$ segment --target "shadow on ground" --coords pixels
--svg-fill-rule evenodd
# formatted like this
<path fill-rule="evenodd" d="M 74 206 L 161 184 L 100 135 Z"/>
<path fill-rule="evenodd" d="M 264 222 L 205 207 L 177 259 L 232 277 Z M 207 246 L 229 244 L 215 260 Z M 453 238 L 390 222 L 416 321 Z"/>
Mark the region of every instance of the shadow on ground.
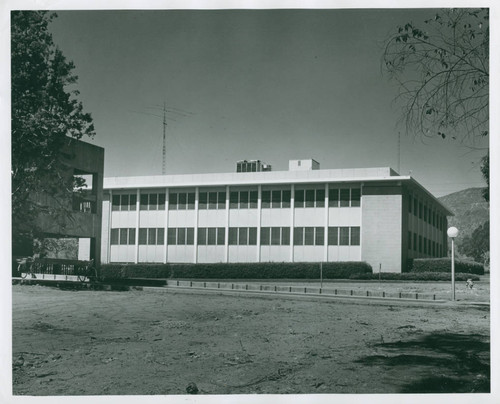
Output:
<path fill-rule="evenodd" d="M 457 393 L 490 392 L 490 345 L 488 336 L 473 334 L 433 333 L 410 340 L 376 344 L 375 347 L 382 350 L 384 354 L 367 356 L 359 359 L 357 363 L 384 368 L 404 367 L 424 369 L 425 374 L 402 386 L 400 393 Z"/>

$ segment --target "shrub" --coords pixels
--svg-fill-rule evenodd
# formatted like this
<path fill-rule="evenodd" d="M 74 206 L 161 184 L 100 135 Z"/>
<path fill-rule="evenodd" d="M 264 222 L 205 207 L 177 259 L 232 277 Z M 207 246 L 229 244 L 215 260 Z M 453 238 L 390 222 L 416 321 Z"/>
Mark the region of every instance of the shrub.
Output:
<path fill-rule="evenodd" d="M 126 279 L 131 278 L 169 278 L 171 275 L 171 268 L 169 265 L 161 264 L 108 264 L 106 265 L 102 265 L 98 271 L 98 275 L 99 279 L 104 280 Z"/>
<path fill-rule="evenodd" d="M 108 280 L 132 278 L 165 278 L 188 279 L 320 279 L 320 263 L 280 263 L 270 262 L 268 263 L 221 263 L 199 264 L 112 264 L 100 266 L 100 280 Z M 348 279 L 350 275 L 362 273 L 371 273 L 372 269 L 370 265 L 364 262 L 331 262 L 323 264 L 323 279 Z"/>
<path fill-rule="evenodd" d="M 380 273 L 380 280 L 420 281 L 451 281 L 451 272 L 408 272 L 406 273 Z M 362 273 L 364 274 L 354 274 L 350 276 L 350 279 L 361 280 L 379 280 L 379 274 Z M 464 281 L 464 283 L 467 279 L 471 279 L 475 282 L 480 280 L 479 276 L 469 273 L 455 273 L 455 281 Z"/>
<path fill-rule="evenodd" d="M 437 258 L 433 259 L 413 259 L 413 266 L 411 272 L 451 272 L 451 258 Z M 484 266 L 481 264 L 476 262 L 470 261 L 455 260 L 455 273 L 468 273 L 480 275 L 484 275 Z"/>

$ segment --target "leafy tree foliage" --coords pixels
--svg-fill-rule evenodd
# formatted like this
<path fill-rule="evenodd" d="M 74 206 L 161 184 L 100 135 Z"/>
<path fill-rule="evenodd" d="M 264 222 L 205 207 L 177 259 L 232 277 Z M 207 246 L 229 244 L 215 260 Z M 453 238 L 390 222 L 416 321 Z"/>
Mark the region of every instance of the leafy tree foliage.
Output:
<path fill-rule="evenodd" d="M 464 238 L 458 247 L 460 253 L 472 258 L 478 262 L 484 262 L 488 259 L 489 255 L 490 247 L 489 238 L 489 220 L 474 230 L 472 234 L 469 236 L 464 237 Z"/>
<path fill-rule="evenodd" d="M 87 135 L 91 137 L 95 135 L 91 116 L 83 111 L 82 104 L 76 98 L 78 91 L 67 89 L 76 83 L 77 77 L 72 73 L 74 66 L 72 62 L 67 61 L 62 53 L 55 45 L 47 26 L 56 15 L 43 11 L 12 11 L 11 16 L 11 47 L 12 109 L 11 113 L 12 125 L 11 137 L 12 169 L 12 206 L 13 254 L 21 243 L 33 238 L 40 231 L 36 224 L 36 217 L 41 212 L 52 214 L 57 217 L 67 209 L 64 204 L 43 203 L 43 198 L 37 198 L 33 195 L 50 195 L 54 201 L 59 200 L 58 196 L 67 196 L 72 193 L 75 186 L 81 187 L 84 183 L 79 179 L 62 175 L 63 167 L 61 149 L 69 137 L 77 139 Z"/>
<path fill-rule="evenodd" d="M 397 28 L 397 32 L 390 36 L 386 42 L 383 55 L 383 65 L 391 78 L 399 82 L 399 92 L 398 99 L 403 104 L 403 118 L 407 131 L 424 136 L 453 137 L 465 142 L 473 142 L 475 138 L 488 136 L 489 110 L 489 9 L 445 9 L 426 22 L 424 27 L 418 27 L 411 22 Z"/>

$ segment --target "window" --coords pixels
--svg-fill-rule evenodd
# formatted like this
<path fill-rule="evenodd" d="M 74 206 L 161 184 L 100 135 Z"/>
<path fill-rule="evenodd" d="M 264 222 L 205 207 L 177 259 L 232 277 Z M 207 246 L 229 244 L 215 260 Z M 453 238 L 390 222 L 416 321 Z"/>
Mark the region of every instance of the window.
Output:
<path fill-rule="evenodd" d="M 304 245 L 314 245 L 314 227 L 305 227 L 304 230 Z"/>
<path fill-rule="evenodd" d="M 176 245 L 177 243 L 176 233 L 177 234 L 176 228 L 168 228 L 167 233 L 167 244 L 170 245 Z"/>
<path fill-rule="evenodd" d="M 136 194 L 128 194 L 126 195 L 113 195 L 112 200 L 112 211 L 136 211 L 136 204 L 137 198 Z"/>
<path fill-rule="evenodd" d="M 169 198 L 169 210 L 177 210 L 178 200 L 178 194 L 176 193 L 170 193 Z M 142 194 L 141 196 L 141 210 L 143 209 L 142 207 L 143 203 Z"/>
<path fill-rule="evenodd" d="M 217 228 L 217 245 L 225 245 L 225 228 L 221 227 L 223 228 Z"/>
<path fill-rule="evenodd" d="M 280 208 L 281 206 L 281 198 L 282 194 L 280 190 L 273 190 L 272 193 L 272 200 L 271 207 L 274 208 Z"/>
<path fill-rule="evenodd" d="M 128 229 L 126 228 L 121 228 L 119 232 L 120 236 L 119 243 L 121 245 L 125 245 L 127 244 L 128 236 Z"/>
<path fill-rule="evenodd" d="M 415 217 L 417 216 L 418 212 L 418 202 L 416 198 L 414 198 L 413 201 L 413 213 Z"/>
<path fill-rule="evenodd" d="M 339 205 L 339 189 L 329 189 L 329 207 L 338 207 Z"/>
<path fill-rule="evenodd" d="M 418 205 L 419 207 L 419 218 L 422 219 L 423 213 L 423 207 L 421 202 L 420 201 Z"/>
<path fill-rule="evenodd" d="M 349 206 L 350 196 L 350 189 L 340 189 L 340 207 L 347 207 Z"/>
<path fill-rule="evenodd" d="M 261 198 L 262 198 L 262 208 L 289 208 L 291 199 L 291 190 L 263 190 Z"/>
<path fill-rule="evenodd" d="M 295 227 L 294 230 L 294 245 L 303 245 L 304 243 L 304 237 L 303 232 L 304 234 L 304 228 L 302 227 Z"/>
<path fill-rule="evenodd" d="M 258 204 L 258 191 L 250 191 L 249 196 L 250 200 L 249 207 L 252 209 L 256 209 Z"/>
<path fill-rule="evenodd" d="M 210 192 L 199 192 L 198 209 L 202 210 L 209 209 L 213 210 L 216 209 L 225 209 L 226 196 L 226 192 L 218 192 L 212 191 Z M 188 204 L 189 207 L 189 200 Z M 189 199 L 189 195 L 188 198 Z"/>
<path fill-rule="evenodd" d="M 427 206 L 424 205 L 423 215 L 423 219 L 426 223 L 427 221 Z"/>
<path fill-rule="evenodd" d="M 417 237 L 416 233 L 413 233 L 413 249 L 416 253 L 417 249 Z"/>
<path fill-rule="evenodd" d="M 226 192 L 218 192 L 218 209 L 225 209 L 226 207 Z"/>
<path fill-rule="evenodd" d="M 282 227 L 281 229 L 282 233 L 281 238 L 281 244 L 284 245 L 290 245 L 290 227 Z"/>
<path fill-rule="evenodd" d="M 239 208 L 242 209 L 248 209 L 249 205 L 249 195 L 248 191 L 241 191 L 240 194 L 240 204 Z"/>
<path fill-rule="evenodd" d="M 145 228 L 140 228 L 139 231 L 139 245 L 146 245 L 147 243 L 147 229 Z"/>
<path fill-rule="evenodd" d="M 199 204 L 198 206 L 200 210 L 202 210 L 207 209 L 208 205 L 208 193 L 206 192 L 200 192 L 199 195 Z"/>
<path fill-rule="evenodd" d="M 186 193 L 186 192 L 180 193 L 169 193 L 169 210 L 193 210 L 195 206 L 195 193 L 193 192 Z"/>
<path fill-rule="evenodd" d="M 408 249 L 411 249 L 412 243 L 412 235 L 411 231 L 408 231 L 408 242 L 407 240 L 408 245 Z"/>
<path fill-rule="evenodd" d="M 164 235 L 165 231 L 164 228 L 157 228 L 157 245 L 164 245 L 165 240 Z"/>
<path fill-rule="evenodd" d="M 197 238 L 198 245 L 207 245 L 207 228 L 198 228 L 198 240 Z"/>
<path fill-rule="evenodd" d="M 420 235 L 418 236 L 419 244 L 419 253 L 422 253 L 422 236 Z"/>
<path fill-rule="evenodd" d="M 207 240 L 208 240 L 207 244 L 210 245 L 216 245 L 217 229 L 215 228 L 208 228 L 208 233 Z"/>
<path fill-rule="evenodd" d="M 316 192 L 316 207 L 324 207 L 325 205 L 325 190 L 323 189 L 317 189 Z"/>
<path fill-rule="evenodd" d="M 188 245 L 194 245 L 194 228 L 187 228 L 186 230 L 186 234 L 187 238 L 186 243 Z"/>
<path fill-rule="evenodd" d="M 257 227 L 243 227 L 237 228 L 232 226 L 229 230 L 229 245 L 257 245 Z"/>
<path fill-rule="evenodd" d="M 230 209 L 240 209 L 257 208 L 258 191 L 230 191 Z"/>
<path fill-rule="evenodd" d="M 257 228 L 255 227 L 250 227 L 249 229 L 248 244 L 251 245 L 256 245 L 257 243 Z"/>
<path fill-rule="evenodd" d="M 423 240 L 423 250 L 424 254 L 427 254 L 427 238 L 424 237 Z"/>
<path fill-rule="evenodd" d="M 209 204 L 208 207 L 210 209 L 216 209 L 217 207 L 217 202 L 218 196 L 217 192 L 209 192 L 208 197 Z"/>
<path fill-rule="evenodd" d="M 178 196 L 178 200 L 177 209 L 180 210 L 185 210 L 187 206 L 187 194 L 185 193 L 179 193 Z"/>
<path fill-rule="evenodd" d="M 248 243 L 248 228 L 244 227 L 240 227 L 238 233 L 238 244 L 241 245 L 247 245 Z"/>
<path fill-rule="evenodd" d="M 316 227 L 315 230 L 315 245 L 324 245 L 324 228 L 322 227 Z"/>
<path fill-rule="evenodd" d="M 413 200 L 411 196 L 409 199 L 409 212 L 411 215 L 412 211 L 412 208 Z"/>
<path fill-rule="evenodd" d="M 281 231 L 280 227 L 272 227 L 271 230 L 271 245 L 280 245 L 281 241 Z"/>
<path fill-rule="evenodd" d="M 351 235 L 350 245 L 354 245 L 356 246 L 360 245 L 360 227 L 350 227 Z"/>
<path fill-rule="evenodd" d="M 262 199 L 261 204 L 262 208 L 270 208 L 271 204 L 271 191 L 269 191 L 265 190 L 267 191 L 262 191 L 262 195 L 261 197 Z"/>
<path fill-rule="evenodd" d="M 324 207 L 325 195 L 325 189 L 312 189 L 302 190 L 298 189 L 300 190 L 295 190 L 295 208 L 310 207 Z"/>
<path fill-rule="evenodd" d="M 186 229 L 184 228 L 177 228 L 177 245 L 185 245 L 186 243 Z"/>
<path fill-rule="evenodd" d="M 294 200 L 295 206 L 296 208 L 300 208 L 304 207 L 304 190 L 295 190 L 295 195 Z"/>
<path fill-rule="evenodd" d="M 128 244 L 131 245 L 135 245 L 136 235 L 136 229 L 134 228 L 129 228 L 128 237 Z"/>
<path fill-rule="evenodd" d="M 339 230 L 340 230 L 339 241 L 339 245 L 344 246 L 348 246 L 349 244 L 349 227 L 340 227 Z"/>
<path fill-rule="evenodd" d="M 305 193 L 305 207 L 314 207 L 315 199 L 315 190 L 306 190 Z"/>
<path fill-rule="evenodd" d="M 237 245 L 238 243 L 238 228 L 232 227 L 230 227 L 229 230 L 229 245 Z"/>
<path fill-rule="evenodd" d="M 156 194 L 149 194 L 149 210 L 157 210 L 158 206 L 157 207 L 158 195 Z"/>
<path fill-rule="evenodd" d="M 359 207 L 360 205 L 361 190 L 357 188 L 353 188 L 352 190 L 351 188 L 351 207 Z"/>
<path fill-rule="evenodd" d="M 111 234 L 110 245 L 135 245 L 135 235 L 136 233 L 135 228 L 115 228 L 111 230 Z"/>
<path fill-rule="evenodd" d="M 328 230 L 328 245 L 338 245 L 338 232 L 339 228 L 337 227 L 329 227 Z"/>
<path fill-rule="evenodd" d="M 140 210 L 165 210 L 165 194 L 159 193 L 146 193 L 140 195 Z M 135 206 L 136 202 L 136 196 L 130 194 L 130 199 L 129 206 L 132 207 L 132 201 Z M 131 209 L 129 210 L 135 210 L 135 208 Z"/>
<path fill-rule="evenodd" d="M 119 229 L 111 229 L 111 239 L 110 244 L 112 245 L 116 245 L 118 244 L 119 236 Z"/>
<path fill-rule="evenodd" d="M 148 231 L 148 245 L 156 245 L 156 229 L 154 228 L 149 228 Z"/>
<path fill-rule="evenodd" d="M 120 210 L 120 195 L 113 195 L 112 198 L 112 211 L 116 211 Z"/>
<path fill-rule="evenodd" d="M 291 195 L 291 191 L 289 190 L 283 190 L 282 193 L 282 208 L 288 208 L 290 207 Z"/>
<path fill-rule="evenodd" d="M 270 236 L 271 228 L 269 227 L 261 227 L 261 234 L 260 241 L 261 245 L 270 245 Z"/>

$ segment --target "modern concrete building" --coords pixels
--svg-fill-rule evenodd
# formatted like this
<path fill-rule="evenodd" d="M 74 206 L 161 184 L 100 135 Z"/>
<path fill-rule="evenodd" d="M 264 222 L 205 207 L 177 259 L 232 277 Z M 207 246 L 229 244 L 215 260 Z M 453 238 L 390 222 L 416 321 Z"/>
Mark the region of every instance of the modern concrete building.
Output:
<path fill-rule="evenodd" d="M 404 271 L 409 258 L 446 256 L 447 215 L 453 214 L 410 176 L 400 176 L 390 168 L 320 169 L 316 160 L 290 160 L 289 171 L 275 171 L 104 178 L 103 206 L 102 262 L 200 263 L 215 262 L 300 262 L 365 261 L 372 265 L 374 271 L 395 272 Z"/>
<path fill-rule="evenodd" d="M 37 219 L 38 224 L 42 230 L 45 238 L 66 239 L 78 239 L 78 254 L 76 258 L 84 260 L 92 259 L 99 264 L 101 260 L 101 226 L 102 222 L 104 157 L 104 149 L 94 145 L 68 137 L 61 151 L 63 169 L 60 170 L 59 175 L 68 179 L 75 176 L 79 176 L 86 180 L 85 188 L 72 193 L 62 193 L 58 195 L 46 193 L 34 196 L 42 206 L 52 206 L 63 207 L 67 214 L 57 215 L 40 213 Z"/>

